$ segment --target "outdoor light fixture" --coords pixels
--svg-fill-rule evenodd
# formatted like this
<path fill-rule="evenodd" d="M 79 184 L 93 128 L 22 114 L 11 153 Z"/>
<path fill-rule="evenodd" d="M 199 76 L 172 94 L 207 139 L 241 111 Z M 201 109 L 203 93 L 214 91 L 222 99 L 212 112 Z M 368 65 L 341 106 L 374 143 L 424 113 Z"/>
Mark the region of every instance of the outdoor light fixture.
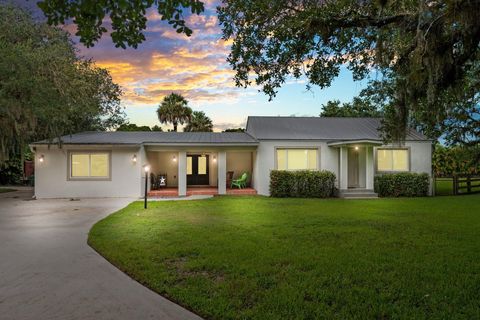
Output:
<path fill-rule="evenodd" d="M 135 153 L 132 158 L 132 162 L 135 163 L 137 162 L 137 157 Z"/>
<path fill-rule="evenodd" d="M 173 161 L 176 161 L 177 159 L 175 155 L 173 157 Z"/>
<path fill-rule="evenodd" d="M 216 156 L 213 156 L 213 161 L 216 162 Z"/>
<path fill-rule="evenodd" d="M 357 150 L 358 152 L 359 148 L 358 146 L 357 146 L 355 146 L 355 150 Z"/>
<path fill-rule="evenodd" d="M 39 160 L 39 162 L 43 163 L 44 161 L 44 155 L 42 155 L 44 154 L 40 155 Z"/>
<path fill-rule="evenodd" d="M 147 205 L 148 185 L 148 172 L 150 171 L 150 167 L 149 165 L 145 165 L 144 167 L 145 175 L 145 185 L 144 202 L 144 209 L 147 209 Z"/>

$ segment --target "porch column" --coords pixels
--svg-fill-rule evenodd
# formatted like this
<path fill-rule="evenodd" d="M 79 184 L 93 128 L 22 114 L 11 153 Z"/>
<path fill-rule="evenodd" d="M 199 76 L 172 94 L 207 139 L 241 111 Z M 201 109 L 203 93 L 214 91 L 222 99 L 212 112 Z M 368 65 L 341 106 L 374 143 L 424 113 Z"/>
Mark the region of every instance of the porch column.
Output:
<path fill-rule="evenodd" d="M 374 173 L 373 152 L 373 147 L 369 146 L 366 146 L 366 189 L 370 189 L 373 190 L 374 188 Z"/>
<path fill-rule="evenodd" d="M 339 162 L 339 189 L 342 190 L 348 189 L 348 151 L 347 147 L 340 147 L 339 154 L 340 161 Z"/>
<path fill-rule="evenodd" d="M 186 152 L 181 150 L 178 154 L 178 195 L 181 196 L 185 196 L 187 195 L 187 191 L 186 172 L 187 166 L 186 162 L 187 162 Z"/>
<path fill-rule="evenodd" d="M 226 152 L 224 151 L 219 151 L 218 154 L 217 164 L 218 172 L 218 194 L 226 194 L 226 172 L 227 168 L 226 163 Z"/>

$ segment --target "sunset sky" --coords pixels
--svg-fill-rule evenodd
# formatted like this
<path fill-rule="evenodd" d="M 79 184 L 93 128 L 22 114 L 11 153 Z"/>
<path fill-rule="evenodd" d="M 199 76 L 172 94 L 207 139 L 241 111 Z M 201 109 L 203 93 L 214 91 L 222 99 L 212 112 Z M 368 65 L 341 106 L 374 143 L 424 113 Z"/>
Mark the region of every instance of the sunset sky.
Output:
<path fill-rule="evenodd" d="M 86 48 L 81 44 L 77 44 L 80 54 L 96 61 L 97 65 L 108 69 L 114 80 L 124 89 L 123 103 L 130 122 L 140 125 L 151 125 L 159 124 L 156 114 L 156 108 L 166 94 L 173 92 L 180 93 L 188 99 L 190 107 L 194 110 L 202 110 L 213 120 L 215 131 L 227 128 L 244 126 L 248 115 L 274 115 L 317 116 L 321 110 L 321 104 L 332 99 L 338 99 L 342 101 L 349 101 L 366 85 L 366 81 L 354 83 L 350 72 L 345 69 L 329 89 L 321 90 L 317 87 L 310 91 L 306 90 L 305 80 L 292 80 L 287 82 L 273 101 L 268 102 L 268 97 L 256 88 L 236 88 L 232 78 L 234 74 L 226 60 L 229 50 L 229 43 L 221 40 L 221 31 L 216 14 L 217 1 L 205 1 L 206 10 L 201 16 L 193 15 L 187 17 L 188 26 L 193 29 L 193 36 L 178 35 L 175 30 L 160 20 L 159 15 L 152 9 L 148 14 L 148 27 L 145 33 L 146 39 L 137 49 L 127 49 L 115 48 L 109 36 L 105 35 L 93 48 Z M 23 5 L 42 15 L 32 2 L 23 2 Z M 68 24 L 65 28 L 74 34 L 76 26 Z"/>

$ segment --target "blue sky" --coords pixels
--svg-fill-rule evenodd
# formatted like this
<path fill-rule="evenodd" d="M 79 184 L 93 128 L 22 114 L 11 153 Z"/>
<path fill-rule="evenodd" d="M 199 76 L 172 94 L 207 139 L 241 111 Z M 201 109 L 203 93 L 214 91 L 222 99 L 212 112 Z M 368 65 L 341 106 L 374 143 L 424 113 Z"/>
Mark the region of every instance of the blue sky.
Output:
<path fill-rule="evenodd" d="M 323 90 L 316 87 L 308 91 L 304 80 L 288 81 L 272 101 L 256 88 L 236 88 L 232 79 L 234 74 L 226 60 L 231 42 L 221 40 L 221 31 L 215 11 L 217 1 L 207 0 L 205 14 L 186 16 L 187 22 L 194 32 L 191 38 L 178 34 L 162 20 L 154 10 L 149 11 L 145 42 L 140 45 L 138 49 L 128 49 L 114 48 L 109 35 L 105 35 L 93 48 L 87 48 L 77 42 L 80 55 L 95 60 L 98 66 L 108 69 L 112 75 L 114 81 L 120 85 L 124 92 L 122 103 L 131 123 L 150 126 L 158 124 L 156 110 L 163 97 L 171 92 L 180 93 L 188 99 L 190 107 L 194 110 L 202 110 L 212 119 L 216 131 L 231 127 L 244 126 L 248 115 L 276 115 L 317 116 L 321 110 L 321 105 L 329 100 L 337 99 L 344 102 L 349 101 L 366 85 L 366 81 L 354 82 L 350 72 L 344 68 L 331 87 Z M 68 25 L 64 27 L 74 35 L 75 25 Z M 38 12 L 31 2 L 22 2 L 27 6 Z M 166 130 L 170 126 L 162 125 Z"/>

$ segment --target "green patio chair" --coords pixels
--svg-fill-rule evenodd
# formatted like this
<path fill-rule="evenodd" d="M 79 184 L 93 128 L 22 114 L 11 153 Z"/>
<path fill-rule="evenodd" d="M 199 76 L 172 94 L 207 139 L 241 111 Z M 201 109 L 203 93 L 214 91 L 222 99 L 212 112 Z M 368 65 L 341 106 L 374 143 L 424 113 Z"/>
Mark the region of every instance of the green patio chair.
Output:
<path fill-rule="evenodd" d="M 240 189 L 245 188 L 247 183 L 248 174 L 246 172 L 242 174 L 242 175 L 239 179 L 235 179 L 233 181 L 232 179 L 231 188 L 236 187 L 237 187 Z"/>

